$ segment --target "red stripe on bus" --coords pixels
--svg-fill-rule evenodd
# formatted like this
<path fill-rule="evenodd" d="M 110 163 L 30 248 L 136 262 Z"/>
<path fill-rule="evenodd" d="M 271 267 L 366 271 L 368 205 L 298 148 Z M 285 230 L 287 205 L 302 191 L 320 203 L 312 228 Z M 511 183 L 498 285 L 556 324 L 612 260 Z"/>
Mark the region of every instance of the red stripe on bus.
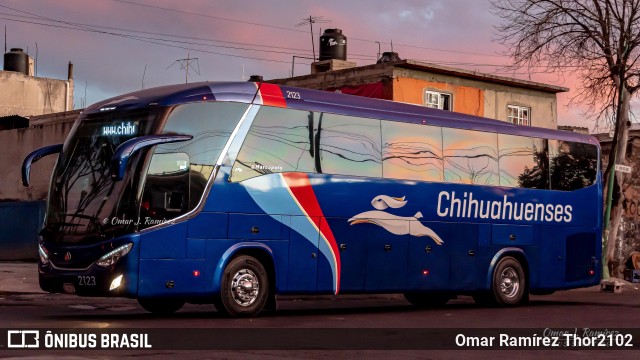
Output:
<path fill-rule="evenodd" d="M 318 201 L 307 173 L 303 173 L 297 172 L 295 173 L 283 173 L 282 175 L 291 191 L 308 216 L 313 217 L 319 216 L 322 219 L 324 219 L 324 215 Z M 339 293 L 341 267 L 340 260 L 340 255 L 338 249 L 337 242 L 326 220 L 320 220 L 319 230 L 327 241 L 335 259 L 336 275 L 336 286 L 335 293 Z"/>
<path fill-rule="evenodd" d="M 273 84 L 265 83 L 261 83 L 260 88 L 260 92 L 262 97 L 263 105 L 278 107 L 286 108 L 286 102 L 281 90 L 280 86 Z"/>

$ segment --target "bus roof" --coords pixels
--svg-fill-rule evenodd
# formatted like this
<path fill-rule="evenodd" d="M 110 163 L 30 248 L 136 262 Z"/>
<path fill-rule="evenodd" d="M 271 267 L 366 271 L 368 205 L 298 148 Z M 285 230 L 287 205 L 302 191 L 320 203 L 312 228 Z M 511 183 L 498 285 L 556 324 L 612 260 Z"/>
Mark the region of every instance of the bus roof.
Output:
<path fill-rule="evenodd" d="M 103 111 L 136 109 L 152 106 L 169 106 L 184 103 L 204 101 L 229 101 L 260 104 L 309 111 L 318 111 L 396 121 L 501 133 L 524 136 L 590 143 L 599 146 L 597 139 L 593 136 L 567 131 L 516 125 L 507 122 L 416 105 L 324 91 L 284 86 L 267 83 L 241 82 L 200 82 L 158 87 L 133 92 L 99 102 L 85 109 L 84 113 L 94 113 Z"/>

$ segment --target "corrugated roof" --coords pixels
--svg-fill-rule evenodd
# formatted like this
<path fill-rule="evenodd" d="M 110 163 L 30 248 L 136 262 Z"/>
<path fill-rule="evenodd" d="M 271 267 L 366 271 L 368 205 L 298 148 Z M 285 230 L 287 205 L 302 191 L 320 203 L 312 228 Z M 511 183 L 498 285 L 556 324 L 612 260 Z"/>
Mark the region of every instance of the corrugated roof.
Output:
<path fill-rule="evenodd" d="M 0 130 L 8 130 L 21 128 L 25 128 L 29 126 L 29 119 L 25 117 L 18 115 L 11 115 L 7 116 L 0 117 Z"/>

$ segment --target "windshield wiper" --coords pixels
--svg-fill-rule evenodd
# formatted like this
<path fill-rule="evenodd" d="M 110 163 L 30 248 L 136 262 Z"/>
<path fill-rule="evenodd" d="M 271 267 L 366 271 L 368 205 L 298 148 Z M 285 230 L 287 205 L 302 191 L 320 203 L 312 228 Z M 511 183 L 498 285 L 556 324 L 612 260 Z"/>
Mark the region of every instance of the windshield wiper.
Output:
<path fill-rule="evenodd" d="M 64 216 L 66 217 L 68 216 L 72 218 L 77 218 L 90 220 L 90 222 L 97 226 L 98 231 L 102 236 L 104 233 L 103 225 L 96 217 L 87 215 L 79 214 L 66 214 L 65 212 Z M 75 224 L 75 226 L 79 226 L 79 224 Z"/>

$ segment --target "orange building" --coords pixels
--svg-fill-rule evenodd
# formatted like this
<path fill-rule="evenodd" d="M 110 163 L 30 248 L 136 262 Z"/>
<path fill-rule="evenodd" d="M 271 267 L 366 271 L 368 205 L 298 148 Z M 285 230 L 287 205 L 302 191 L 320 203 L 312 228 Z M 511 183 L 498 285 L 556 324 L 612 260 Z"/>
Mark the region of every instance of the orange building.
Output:
<path fill-rule="evenodd" d="M 570 90 L 562 87 L 437 65 L 413 60 L 400 60 L 396 55 L 381 57 L 392 61 L 380 61 L 376 64 L 358 67 L 355 63 L 338 60 L 326 60 L 313 63 L 310 75 L 268 81 L 277 84 L 340 92 L 432 107 L 512 122 L 521 125 L 527 125 L 557 129 L 557 93 Z"/>

